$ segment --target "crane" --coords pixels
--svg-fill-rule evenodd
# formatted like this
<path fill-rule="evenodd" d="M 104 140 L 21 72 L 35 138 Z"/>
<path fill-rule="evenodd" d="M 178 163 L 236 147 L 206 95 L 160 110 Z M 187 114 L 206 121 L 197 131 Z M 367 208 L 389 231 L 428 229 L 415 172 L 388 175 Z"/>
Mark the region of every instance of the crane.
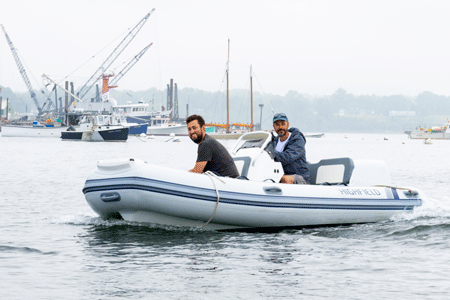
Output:
<path fill-rule="evenodd" d="M 134 38 L 143 26 L 147 20 L 154 11 L 156 9 L 152 9 L 126 36 L 114 50 L 98 69 L 82 87 L 77 94 L 81 100 L 85 96 L 92 87 L 101 76 L 104 71 L 108 69 L 111 65 Z"/>
<path fill-rule="evenodd" d="M 45 85 L 53 84 L 57 86 L 76 99 L 77 101 L 82 102 L 81 99 L 80 99 L 72 93 L 57 83 L 53 80 L 47 75 L 45 74 L 43 74 L 42 77 L 44 81 L 47 81 L 47 84 Z"/>
<path fill-rule="evenodd" d="M 150 47 L 153 43 L 151 43 L 148 45 L 135 56 L 113 79 L 110 84 L 112 85 L 116 85 L 119 80 L 132 68 L 143 55 Z"/>
<path fill-rule="evenodd" d="M 7 33 L 3 25 L 1 25 L 12 53 L 16 62 L 18 68 L 21 75 L 23 79 L 36 106 L 38 110 L 38 114 L 40 115 L 44 114 L 42 109 L 39 105 L 39 103 L 37 99 L 36 94 L 33 90 L 31 83 L 23 66 L 20 60 L 15 47 L 14 46 Z"/>

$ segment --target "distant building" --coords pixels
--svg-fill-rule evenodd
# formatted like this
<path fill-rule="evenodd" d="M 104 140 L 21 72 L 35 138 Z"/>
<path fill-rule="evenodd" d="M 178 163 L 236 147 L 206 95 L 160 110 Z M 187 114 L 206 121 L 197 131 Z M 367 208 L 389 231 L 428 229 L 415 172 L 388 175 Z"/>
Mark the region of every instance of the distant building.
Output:
<path fill-rule="evenodd" d="M 0 114 L 0 118 L 3 119 L 4 119 L 7 117 L 8 120 L 11 116 L 12 115 L 14 115 L 14 110 L 11 104 L 11 102 L 10 100 L 2 99 L 4 100 L 0 100 L 0 107 L 1 109 Z M 6 114 L 7 110 L 6 107 L 8 104 L 8 117 Z"/>
<path fill-rule="evenodd" d="M 393 111 L 389 111 L 389 116 L 416 116 L 416 112 L 414 111 L 399 111 L 391 110 Z"/>

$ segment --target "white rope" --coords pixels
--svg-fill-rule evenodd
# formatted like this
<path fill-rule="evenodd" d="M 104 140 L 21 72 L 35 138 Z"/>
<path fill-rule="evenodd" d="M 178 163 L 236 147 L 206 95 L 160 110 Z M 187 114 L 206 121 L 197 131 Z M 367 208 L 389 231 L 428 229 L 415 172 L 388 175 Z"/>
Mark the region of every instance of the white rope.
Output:
<path fill-rule="evenodd" d="M 208 221 L 202 226 L 202 229 L 204 229 L 206 225 L 210 223 L 210 222 L 215 216 L 217 212 L 219 201 L 220 199 L 219 192 L 214 180 L 214 177 L 219 180 L 225 184 L 226 182 L 211 171 L 206 171 L 205 173 L 211 180 L 212 181 L 216 192 L 217 198 L 215 209 L 212 215 Z"/>
<path fill-rule="evenodd" d="M 373 185 L 376 187 L 382 187 L 391 188 L 399 190 L 406 190 L 410 192 L 412 195 L 413 191 L 413 190 L 409 188 L 398 187 L 394 186 L 384 185 Z"/>

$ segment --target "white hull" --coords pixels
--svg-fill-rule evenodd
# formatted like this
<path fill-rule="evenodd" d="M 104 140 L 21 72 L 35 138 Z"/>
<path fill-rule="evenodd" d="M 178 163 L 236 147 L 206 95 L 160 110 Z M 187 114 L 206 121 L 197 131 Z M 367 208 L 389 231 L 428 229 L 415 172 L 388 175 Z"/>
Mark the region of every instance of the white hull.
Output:
<path fill-rule="evenodd" d="M 50 137 L 61 138 L 61 132 L 67 129 L 67 127 L 41 127 L 25 126 L 3 125 L 1 129 L 1 136 L 4 137 Z"/>
<path fill-rule="evenodd" d="M 444 139 L 442 140 L 450 139 L 450 132 L 424 132 L 420 131 L 418 132 L 411 132 L 409 135 L 411 139 Z"/>
<path fill-rule="evenodd" d="M 172 125 L 164 126 L 149 126 L 147 130 L 147 134 L 149 135 L 162 136 L 167 136 L 173 133 L 174 134 L 178 136 L 187 136 L 188 134 L 187 126 L 185 125 L 176 125 L 170 126 Z"/>
<path fill-rule="evenodd" d="M 414 139 L 427 139 L 446 140 L 450 140 L 450 120 L 447 119 L 446 123 L 439 125 L 410 125 L 406 126 L 405 130 L 404 130 L 407 135 L 408 133 L 409 138 Z"/>
<path fill-rule="evenodd" d="M 296 227 L 374 222 L 388 219 L 394 215 L 408 211 L 422 204 L 422 193 L 399 190 L 388 187 L 365 187 L 310 185 L 290 185 L 268 182 L 261 182 L 212 176 L 205 174 L 197 174 L 148 164 L 139 160 L 122 160 L 118 161 L 99 162 L 98 166 L 88 177 L 83 191 L 87 201 L 94 211 L 104 219 L 118 213 L 127 221 L 147 222 L 165 225 L 185 226 L 202 228 L 211 219 L 205 228 L 209 230 L 251 228 Z M 217 211 L 214 215 L 218 198 Z"/>
<path fill-rule="evenodd" d="M 324 135 L 324 133 L 314 133 L 312 134 L 305 134 L 303 135 L 307 138 L 322 138 Z"/>

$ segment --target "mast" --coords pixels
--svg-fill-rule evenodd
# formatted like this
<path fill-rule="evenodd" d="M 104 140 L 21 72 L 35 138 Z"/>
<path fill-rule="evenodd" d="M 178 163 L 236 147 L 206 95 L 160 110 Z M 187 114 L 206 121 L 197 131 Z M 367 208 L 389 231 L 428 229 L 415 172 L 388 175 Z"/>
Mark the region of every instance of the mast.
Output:
<path fill-rule="evenodd" d="M 228 39 L 228 56 L 226 72 L 227 86 L 227 117 L 226 132 L 229 133 L 230 133 L 229 115 L 229 65 L 230 47 L 230 39 Z"/>
<path fill-rule="evenodd" d="M 253 131 L 253 95 L 252 78 L 252 65 L 250 65 L 250 84 L 251 100 L 251 108 L 250 106 L 251 114 L 251 119 L 250 130 Z"/>

